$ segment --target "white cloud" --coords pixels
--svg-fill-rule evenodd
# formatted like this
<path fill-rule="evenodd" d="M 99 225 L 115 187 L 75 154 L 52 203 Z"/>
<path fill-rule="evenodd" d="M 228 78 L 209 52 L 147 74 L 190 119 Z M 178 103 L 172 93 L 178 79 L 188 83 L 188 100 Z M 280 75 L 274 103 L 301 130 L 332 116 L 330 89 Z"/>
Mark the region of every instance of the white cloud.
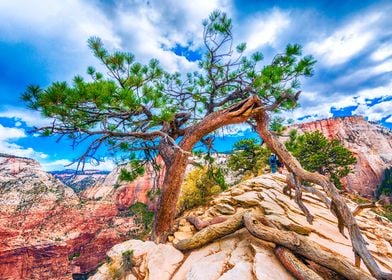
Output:
<path fill-rule="evenodd" d="M 385 74 L 386 73 L 391 73 L 392 75 L 392 59 L 390 59 L 378 64 L 367 67 L 362 68 L 358 70 L 355 70 L 351 73 L 346 74 L 348 75 L 343 75 L 342 77 L 337 79 L 335 82 L 336 85 L 354 84 L 364 82 L 372 78 L 377 75 Z"/>
<path fill-rule="evenodd" d="M 229 125 L 221 128 L 215 131 L 215 135 L 219 136 L 217 137 L 230 136 L 244 136 L 247 131 L 251 130 L 251 128 L 248 124 L 244 123 L 239 124 Z"/>
<path fill-rule="evenodd" d="M 367 47 L 378 35 L 381 30 L 377 29 L 377 24 L 383 16 L 383 14 L 379 12 L 372 12 L 367 14 L 363 14 L 347 23 L 332 33 L 323 38 L 319 38 L 307 44 L 306 50 L 315 55 L 316 59 L 320 61 L 327 66 L 339 65 L 346 62 L 350 59 L 357 55 Z"/>
<path fill-rule="evenodd" d="M 362 104 L 361 103 L 353 113 L 354 114 L 362 115 L 367 116 L 368 120 L 373 121 L 379 121 L 386 117 L 390 116 L 392 113 L 392 100 L 388 100 L 390 101 L 381 102 L 374 105 Z"/>
<path fill-rule="evenodd" d="M 18 41 L 22 39 L 26 39 L 39 41 L 42 37 L 49 38 L 56 38 L 76 44 L 74 47 L 84 45 L 87 38 L 93 35 L 98 35 L 115 46 L 119 46 L 120 40 L 112 31 L 112 23 L 98 8 L 84 1 L 71 0 L 63 1 L 39 0 L 14 0 L 12 1 L 0 1 L 0 19 L 1 24 L 0 31 L 4 37 Z"/>
<path fill-rule="evenodd" d="M 381 86 L 373 88 L 364 89 L 355 94 L 357 103 L 360 104 L 366 103 L 366 99 L 386 98 L 386 97 L 391 96 L 392 96 L 392 82 L 391 80 L 388 84 Z"/>
<path fill-rule="evenodd" d="M 52 119 L 44 118 L 39 112 L 21 108 L 20 107 L 6 106 L 7 107 L 0 108 L 0 117 L 13 119 L 16 123 L 15 122 L 15 126 L 17 126 L 17 123 L 24 122 L 27 126 L 32 127 L 41 127 L 45 126 L 50 125 Z"/>
<path fill-rule="evenodd" d="M 385 122 L 390 123 L 392 123 L 392 114 L 390 117 L 385 120 Z"/>
<path fill-rule="evenodd" d="M 23 129 L 15 128 L 5 127 L 0 124 L 0 141 L 4 141 L 12 139 L 16 139 L 26 137 L 25 131 Z"/>
<path fill-rule="evenodd" d="M 285 29 L 289 27 L 291 21 L 289 13 L 280 10 L 276 8 L 264 13 L 258 13 L 252 16 L 243 22 L 238 33 L 242 38 L 243 41 L 247 43 L 247 51 L 250 52 L 257 50 L 263 46 L 268 45 L 274 46 L 280 35 Z"/>
<path fill-rule="evenodd" d="M 170 50 L 178 44 L 184 47 L 188 47 L 194 50 L 202 45 L 202 20 L 207 17 L 214 10 L 218 8 L 224 11 L 230 10 L 230 5 L 228 1 L 224 0 L 181 1 L 168 0 L 164 2 L 158 1 L 147 4 L 143 2 L 121 3 L 117 8 L 114 20 L 116 28 L 122 39 L 122 48 L 127 49 L 136 54 L 137 58 L 144 62 L 152 58 L 158 58 L 163 66 L 169 71 L 192 71 L 197 68 L 197 64 L 189 61 L 184 56 L 179 56 Z"/>
<path fill-rule="evenodd" d="M 70 160 L 66 159 L 58 159 L 60 160 L 48 161 L 47 160 L 43 161 L 41 159 L 41 165 L 45 171 L 52 171 L 66 169 L 76 169 L 77 167 L 77 163 L 71 164 L 72 163 Z M 113 170 L 116 165 L 115 164 L 112 160 L 108 159 L 104 159 L 103 161 L 99 163 L 99 165 L 94 164 L 90 163 L 86 163 L 84 169 L 87 170 L 92 170 L 90 169 L 99 170 L 106 170 L 110 171 Z"/>
<path fill-rule="evenodd" d="M 45 154 L 40 152 L 36 152 L 33 148 L 26 148 L 11 142 L 27 136 L 24 130 L 19 128 L 15 128 L 5 127 L 0 124 L 0 153 L 8 154 L 17 156 L 33 158 L 38 160 L 46 158 L 48 156 Z"/>
<path fill-rule="evenodd" d="M 392 56 L 392 42 L 387 42 L 389 43 L 386 43 L 377 48 L 376 51 L 373 52 L 371 56 L 372 60 L 377 61 L 381 61 L 391 56 Z"/>

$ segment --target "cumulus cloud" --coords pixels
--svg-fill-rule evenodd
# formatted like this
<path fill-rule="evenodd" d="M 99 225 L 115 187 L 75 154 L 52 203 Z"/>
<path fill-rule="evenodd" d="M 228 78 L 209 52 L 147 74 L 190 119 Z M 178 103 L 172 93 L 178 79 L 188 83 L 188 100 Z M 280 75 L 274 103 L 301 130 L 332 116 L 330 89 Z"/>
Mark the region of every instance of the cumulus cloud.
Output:
<path fill-rule="evenodd" d="M 24 130 L 20 128 L 9 127 L 5 127 L 0 124 L 0 153 L 8 154 L 17 156 L 33 158 L 38 160 L 43 159 L 48 157 L 45 153 L 37 152 L 33 149 L 29 147 L 23 147 L 14 143 L 13 142 L 19 139 L 27 136 Z"/>
<path fill-rule="evenodd" d="M 380 12 L 371 12 L 365 15 L 361 15 L 351 20 L 336 30 L 322 38 L 319 38 L 307 44 L 306 49 L 315 55 L 317 59 L 327 66 L 331 66 L 343 64 L 363 51 L 379 34 L 381 31 L 378 24 L 386 15 Z"/>
<path fill-rule="evenodd" d="M 392 56 L 392 43 L 391 41 L 381 45 L 373 52 L 371 56 L 372 60 L 377 61 L 381 61 Z"/>
<path fill-rule="evenodd" d="M 392 100 L 388 100 L 390 101 L 386 101 L 378 103 L 374 105 L 368 104 L 360 104 L 353 112 L 354 114 L 363 115 L 367 116 L 368 120 L 371 121 L 379 121 L 386 117 L 389 117 L 392 113 Z"/>
<path fill-rule="evenodd" d="M 289 13 L 276 8 L 264 13 L 258 13 L 251 16 L 243 22 L 242 22 L 238 32 L 243 42 L 247 42 L 247 51 L 251 52 L 257 50 L 266 45 L 274 46 L 280 35 L 285 29 L 289 27 L 291 21 L 290 18 Z"/>
<path fill-rule="evenodd" d="M 50 125 L 52 119 L 44 118 L 39 112 L 35 111 L 29 110 L 23 108 L 11 106 L 7 106 L 0 108 L 0 117 L 12 119 L 15 121 L 15 126 L 20 126 L 23 121 L 27 126 L 32 127 L 41 127 L 45 126 Z"/>

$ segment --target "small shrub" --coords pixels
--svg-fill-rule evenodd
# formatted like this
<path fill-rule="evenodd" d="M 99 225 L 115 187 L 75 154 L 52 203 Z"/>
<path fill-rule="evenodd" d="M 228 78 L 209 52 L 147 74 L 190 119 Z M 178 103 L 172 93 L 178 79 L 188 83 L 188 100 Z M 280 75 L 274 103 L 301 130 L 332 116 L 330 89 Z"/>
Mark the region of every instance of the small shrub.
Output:
<path fill-rule="evenodd" d="M 136 217 L 136 219 L 142 223 L 144 227 L 144 232 L 147 233 L 151 231 L 152 226 L 154 218 L 154 212 L 149 210 L 148 211 L 148 206 L 145 204 L 140 202 L 136 202 L 136 203 L 130 206 L 129 209 L 129 214 Z"/>
<path fill-rule="evenodd" d="M 126 275 L 127 272 L 131 271 L 133 266 L 134 266 L 133 257 L 133 250 L 128 250 L 122 253 L 121 263 L 115 262 L 114 262 L 110 264 L 108 269 L 109 273 L 109 276 L 114 280 L 118 280 L 122 278 Z"/>
<path fill-rule="evenodd" d="M 183 183 L 179 200 L 177 206 L 180 211 L 182 211 L 198 206 L 202 205 L 208 202 L 209 198 L 213 195 L 218 193 L 226 189 L 227 187 L 224 181 L 223 175 L 221 169 L 215 167 L 211 168 L 204 167 L 200 167 L 193 170 L 189 172 Z"/>

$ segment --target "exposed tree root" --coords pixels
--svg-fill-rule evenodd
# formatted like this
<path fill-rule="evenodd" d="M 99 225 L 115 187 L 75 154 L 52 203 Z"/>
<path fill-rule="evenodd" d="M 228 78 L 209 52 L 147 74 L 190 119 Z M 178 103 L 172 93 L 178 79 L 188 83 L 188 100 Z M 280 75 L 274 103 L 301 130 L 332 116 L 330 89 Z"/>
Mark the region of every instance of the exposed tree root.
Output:
<path fill-rule="evenodd" d="M 244 211 L 242 211 L 229 218 L 225 221 L 218 224 L 214 224 L 207 227 L 198 232 L 190 238 L 182 240 L 175 244 L 174 243 L 174 247 L 181 251 L 185 251 L 193 249 L 198 248 L 215 240 L 235 232 L 243 226 L 243 219 Z"/>
<path fill-rule="evenodd" d="M 341 275 L 340 275 L 334 271 L 327 268 L 316 263 L 312 261 L 306 260 L 306 262 L 308 265 L 308 267 L 315 271 L 318 274 L 323 276 L 321 277 L 325 280 L 347 280 L 347 278 L 346 278 Z"/>
<path fill-rule="evenodd" d="M 309 268 L 300 260 L 289 250 L 286 248 L 281 246 L 277 246 L 274 250 L 275 255 L 276 255 L 285 268 L 289 271 L 299 280 L 323 280 L 323 278 L 311 269 Z"/>
<path fill-rule="evenodd" d="M 259 108 L 254 110 L 254 118 L 256 122 L 256 129 L 260 136 L 269 148 L 276 153 L 283 162 L 289 171 L 296 175 L 301 180 L 320 185 L 331 199 L 331 211 L 334 213 L 338 220 L 338 225 L 340 232 L 344 234 L 344 226 L 347 227 L 351 240 L 353 248 L 355 254 L 359 255 L 372 275 L 378 279 L 392 279 L 392 274 L 383 272 L 378 265 L 366 246 L 367 244 L 357 224 L 355 219 L 345 201 L 340 195 L 339 192 L 331 181 L 327 177 L 317 173 L 309 172 L 303 169 L 298 161 L 288 152 L 286 148 L 272 132 L 268 131 L 269 117 L 260 100 Z"/>
<path fill-rule="evenodd" d="M 199 231 L 208 226 L 226 221 L 227 219 L 227 217 L 220 216 L 212 218 L 212 219 L 208 221 L 204 221 L 199 218 L 200 217 L 194 216 L 190 216 L 185 219 L 189 222 Z"/>
<path fill-rule="evenodd" d="M 350 280 L 366 279 L 375 279 L 356 267 L 339 254 L 330 250 L 307 238 L 297 234 L 276 229 L 265 226 L 249 213 L 244 213 L 244 223 L 246 228 L 253 236 L 285 247 L 289 249 L 293 252 L 337 272 Z"/>

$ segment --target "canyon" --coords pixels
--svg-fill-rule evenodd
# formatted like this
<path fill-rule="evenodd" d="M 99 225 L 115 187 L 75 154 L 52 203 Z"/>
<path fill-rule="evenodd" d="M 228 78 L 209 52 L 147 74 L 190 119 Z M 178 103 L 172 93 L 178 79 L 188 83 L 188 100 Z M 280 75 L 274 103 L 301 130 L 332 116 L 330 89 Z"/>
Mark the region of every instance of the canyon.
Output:
<path fill-rule="evenodd" d="M 70 174 L 58 172 L 53 175 L 43 171 L 39 163 L 31 159 L 0 154 L 0 279 L 83 279 L 100 267 L 94 279 L 104 279 L 108 273 L 107 259 L 117 258 L 125 248 L 146 246 L 152 250 L 154 246 L 134 241 L 126 243 L 132 245 L 114 245 L 136 238 L 142 231 L 141 225 L 137 223 L 129 212 L 129 206 L 138 201 L 147 204 L 149 209 L 154 210 L 156 206 L 157 196 L 152 195 L 162 181 L 164 169 L 157 173 L 148 167 L 146 174 L 131 182 L 120 182 L 119 177 L 121 165 L 107 174 Z M 359 117 L 345 117 L 318 121 L 292 126 L 301 132 L 319 130 L 329 138 L 338 138 L 358 159 L 353 172 L 344 181 L 345 188 L 352 192 L 371 197 L 380 183 L 384 169 L 392 165 L 392 133 L 386 128 L 370 123 Z M 243 183 L 218 196 L 206 207 L 192 210 L 178 219 L 178 227 L 166 246 L 170 246 L 183 239 L 188 238 L 195 234 L 195 228 L 186 221 L 187 216 L 195 215 L 204 220 L 208 220 L 218 215 L 233 215 L 247 203 L 252 209 L 260 205 L 272 208 L 273 219 L 286 220 L 295 220 L 298 225 L 308 226 L 293 202 L 281 193 L 282 177 L 266 175 L 266 177 L 255 179 L 258 183 Z M 209 252 L 225 247 L 212 258 L 218 263 L 215 274 L 224 279 L 225 267 L 235 266 L 235 260 L 229 261 L 227 256 L 238 253 L 246 255 L 246 261 L 231 272 L 240 271 L 254 275 L 269 275 L 266 271 L 257 270 L 256 266 L 261 265 L 272 254 L 270 248 L 249 242 L 253 238 L 240 231 L 223 242 L 214 243 L 201 251 L 194 260 L 208 258 Z M 385 228 L 391 228 L 391 223 L 380 217 L 370 210 L 366 210 L 358 219 L 371 245 L 372 253 L 376 254 L 381 266 L 388 270 L 392 265 L 388 260 L 391 256 L 391 232 Z M 348 258 L 352 258 L 349 240 L 342 240 L 334 227 L 336 222 L 334 217 L 309 195 L 307 202 L 314 206 L 320 221 L 328 221 L 319 232 L 313 227 L 312 239 L 324 238 L 321 244 L 338 247 L 339 252 Z M 193 268 L 189 261 L 182 260 L 174 265 L 180 276 L 176 280 L 201 270 L 197 267 Z M 162 254 L 171 253 L 177 256 L 182 255 L 173 248 L 166 248 Z M 149 252 L 144 251 L 143 261 L 148 263 Z M 233 197 L 242 195 L 245 202 L 239 202 Z M 244 252 L 236 252 L 236 247 L 247 248 Z M 76 186 L 76 191 L 61 182 L 58 178 L 69 185 Z M 279 267 L 273 257 L 270 264 Z M 353 209 L 357 204 L 347 199 Z M 141 275 L 152 272 L 145 268 Z"/>

